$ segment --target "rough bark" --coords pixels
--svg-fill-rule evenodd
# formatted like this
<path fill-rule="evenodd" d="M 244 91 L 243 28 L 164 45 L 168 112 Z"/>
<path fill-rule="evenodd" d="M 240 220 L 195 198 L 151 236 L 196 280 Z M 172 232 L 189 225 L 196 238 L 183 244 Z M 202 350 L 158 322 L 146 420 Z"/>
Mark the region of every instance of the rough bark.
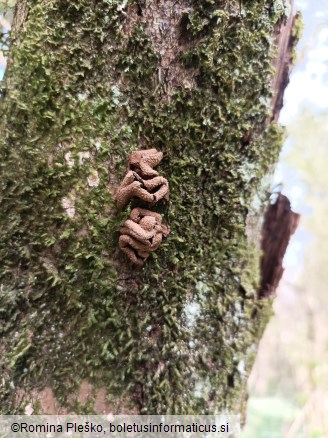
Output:
<path fill-rule="evenodd" d="M 1 278 L 1 365 L 3 378 L 0 391 L 1 413 L 23 411 L 27 403 L 37 411 L 176 413 L 214 413 L 224 410 L 242 412 L 245 406 L 247 378 L 271 305 L 259 297 L 260 267 L 259 235 L 250 237 L 246 226 L 250 214 L 259 217 L 267 201 L 263 198 L 255 208 L 254 195 L 263 192 L 263 178 L 277 160 L 283 132 L 274 122 L 268 126 L 272 84 L 272 66 L 275 46 L 273 36 L 285 13 L 274 1 L 157 1 L 23 0 L 18 3 L 10 57 L 1 104 Z M 161 202 L 156 208 L 172 231 L 156 253 L 152 253 L 142 268 L 136 269 L 118 249 L 119 228 L 130 213 L 117 211 L 113 199 L 124 174 L 129 153 L 134 150 L 156 148 L 165 154 L 159 170 L 170 183 L 170 202 Z"/>

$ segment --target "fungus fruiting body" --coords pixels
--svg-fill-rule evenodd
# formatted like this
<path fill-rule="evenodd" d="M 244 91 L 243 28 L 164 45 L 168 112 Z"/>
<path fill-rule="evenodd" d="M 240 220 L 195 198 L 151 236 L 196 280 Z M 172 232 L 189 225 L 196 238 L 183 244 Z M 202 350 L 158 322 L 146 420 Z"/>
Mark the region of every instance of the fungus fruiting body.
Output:
<path fill-rule="evenodd" d="M 131 153 L 128 159 L 128 167 L 130 170 L 134 170 L 139 173 L 144 177 L 148 177 L 157 176 L 158 172 L 154 168 L 159 164 L 163 157 L 163 153 L 158 151 L 154 148 L 152 149 L 139 151 L 135 151 Z"/>
<path fill-rule="evenodd" d="M 123 208 L 129 203 L 132 198 L 137 198 L 146 203 L 152 205 L 163 199 L 168 200 L 169 194 L 169 187 L 167 179 L 159 175 L 154 168 L 159 164 L 163 157 L 163 153 L 153 149 L 132 152 L 128 159 L 128 171 L 123 181 L 116 194 L 115 200 L 118 208 Z M 150 253 L 156 250 L 164 237 L 168 235 L 169 231 L 167 227 L 163 225 L 161 215 L 141 208 L 136 208 L 131 211 L 130 218 L 126 220 L 120 231 L 119 245 L 121 249 L 135 265 L 141 266 L 148 257 Z"/>
<path fill-rule="evenodd" d="M 159 176 L 155 176 L 149 179 L 144 179 L 134 171 L 128 171 L 116 195 L 116 203 L 118 208 L 124 208 L 129 203 L 132 198 L 138 198 L 147 203 L 153 204 L 164 198 L 164 199 L 168 199 L 168 181 L 163 177 Z"/>
<path fill-rule="evenodd" d="M 119 239 L 119 245 L 121 249 L 135 265 L 141 266 L 148 257 L 150 253 L 156 250 L 162 241 L 162 238 L 167 236 L 169 232 L 168 228 L 162 224 L 162 218 L 160 214 L 143 209 L 137 208 L 132 210 L 129 218 L 120 229 L 121 235 Z"/>

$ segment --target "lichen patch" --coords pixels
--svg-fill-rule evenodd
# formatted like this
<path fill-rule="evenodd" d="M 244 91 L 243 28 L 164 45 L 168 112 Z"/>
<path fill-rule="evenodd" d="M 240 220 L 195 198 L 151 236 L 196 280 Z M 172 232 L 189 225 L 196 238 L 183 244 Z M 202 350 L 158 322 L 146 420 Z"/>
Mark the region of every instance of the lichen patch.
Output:
<path fill-rule="evenodd" d="M 72 168 L 74 165 L 74 160 L 72 156 L 72 153 L 71 152 L 67 152 L 64 157 L 65 157 L 66 162 L 69 167 Z"/>
<path fill-rule="evenodd" d="M 70 218 L 74 218 L 75 214 L 75 208 L 74 201 L 68 197 L 64 197 L 62 200 L 62 205 L 64 208 L 67 214 Z"/>
<path fill-rule="evenodd" d="M 90 159 L 91 155 L 92 154 L 88 151 L 82 151 L 78 153 L 78 161 L 80 166 L 82 166 L 85 161 Z"/>
<path fill-rule="evenodd" d="M 201 312 L 201 307 L 199 303 L 194 301 L 189 303 L 184 307 L 184 312 L 183 312 L 185 317 L 186 323 L 189 329 L 195 329 L 197 321 L 200 316 Z"/>
<path fill-rule="evenodd" d="M 87 180 L 89 187 L 98 187 L 100 182 L 100 180 L 98 172 L 95 170 L 94 169 L 93 173 L 89 174 L 89 177 L 88 175 Z"/>

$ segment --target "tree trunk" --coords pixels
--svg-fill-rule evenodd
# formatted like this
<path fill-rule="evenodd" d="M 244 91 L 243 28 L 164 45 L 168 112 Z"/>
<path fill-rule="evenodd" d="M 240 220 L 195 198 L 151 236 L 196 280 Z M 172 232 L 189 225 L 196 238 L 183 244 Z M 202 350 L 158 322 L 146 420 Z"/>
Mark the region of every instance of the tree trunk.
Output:
<path fill-rule="evenodd" d="M 2 383 L 0 389 L 1 413 L 23 412 L 28 404 L 37 412 L 190 413 L 215 413 L 225 410 L 244 414 L 246 398 L 246 383 L 265 324 L 270 313 L 271 301 L 260 298 L 260 223 L 267 200 L 265 177 L 277 160 L 282 141 L 282 129 L 273 121 L 272 68 L 275 56 L 274 35 L 281 35 L 287 11 L 282 1 L 142 0 L 18 0 L 10 53 L 1 102 L 1 284 L 0 319 Z M 158 202 L 153 210 L 161 213 L 170 233 L 141 268 L 134 266 L 118 247 L 120 225 L 129 215 L 129 209 L 117 210 L 113 198 L 123 178 L 129 154 L 134 150 L 155 148 L 165 154 L 157 171 L 170 182 L 170 200 Z"/>

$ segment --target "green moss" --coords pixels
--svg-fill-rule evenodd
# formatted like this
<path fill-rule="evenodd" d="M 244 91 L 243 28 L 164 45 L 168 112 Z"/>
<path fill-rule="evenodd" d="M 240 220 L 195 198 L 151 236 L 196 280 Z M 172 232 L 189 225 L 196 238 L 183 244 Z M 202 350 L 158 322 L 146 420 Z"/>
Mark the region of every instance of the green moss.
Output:
<path fill-rule="evenodd" d="M 293 44 L 293 54 L 292 52 L 293 61 L 295 64 L 297 54 L 296 53 L 296 48 L 297 44 L 301 38 L 303 33 L 304 27 L 303 17 L 301 12 L 299 11 L 298 11 L 295 17 L 295 19 L 292 30 Z"/>
<path fill-rule="evenodd" d="M 132 404 L 142 402 L 142 413 L 207 413 L 236 408 L 253 356 L 252 352 L 267 316 L 267 304 L 258 302 L 256 294 L 259 254 L 250 250 L 245 234 L 245 223 L 254 192 L 260 189 L 262 178 L 276 160 L 281 141 L 279 128 L 271 125 L 263 136 L 270 99 L 272 35 L 276 18 L 266 1 L 244 2 L 242 13 L 237 13 L 236 5 L 218 7 L 216 2 L 195 2 L 194 11 L 188 18 L 186 29 L 195 43 L 193 48 L 179 56 L 185 68 L 196 67 L 199 72 L 195 89 L 176 89 L 170 99 L 164 99 L 158 83 L 159 56 L 154 50 L 145 26 L 137 23 L 131 33 L 124 32 L 124 16 L 117 0 L 97 2 L 97 7 L 88 1 L 29 1 L 29 17 L 19 43 L 11 47 L 12 62 L 7 73 L 8 82 L 2 101 L 1 188 L 2 194 L 0 250 L 1 258 L 1 335 L 5 337 L 5 353 L 1 359 L 6 380 L 0 392 L 2 413 L 12 412 L 14 394 L 9 382 L 28 391 L 51 384 L 60 403 L 68 405 L 68 397 L 84 378 L 98 387 L 105 386 L 112 402 L 130 397 Z M 116 185 L 124 176 L 127 155 L 141 144 L 162 150 L 165 157 L 159 170 L 170 182 L 170 203 L 157 206 L 171 230 L 170 235 L 137 275 L 139 290 L 122 286 L 120 265 L 126 260 L 118 251 L 118 227 L 129 212 L 117 212 L 108 185 Z M 64 197 L 74 202 L 75 216 L 70 219 L 63 206 Z M 91 408 L 72 401 L 70 410 L 89 413 Z M 86 181 L 90 174 L 99 175 L 99 186 L 91 188 Z M 137 386 L 142 388 L 141 395 L 135 397 Z M 244 140 L 246 131 L 252 134 L 249 141 Z"/>

